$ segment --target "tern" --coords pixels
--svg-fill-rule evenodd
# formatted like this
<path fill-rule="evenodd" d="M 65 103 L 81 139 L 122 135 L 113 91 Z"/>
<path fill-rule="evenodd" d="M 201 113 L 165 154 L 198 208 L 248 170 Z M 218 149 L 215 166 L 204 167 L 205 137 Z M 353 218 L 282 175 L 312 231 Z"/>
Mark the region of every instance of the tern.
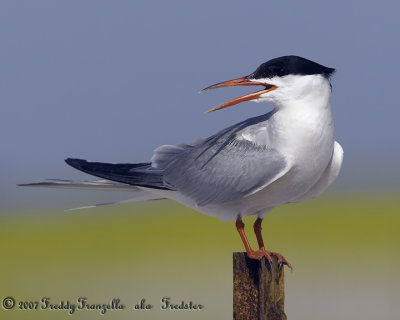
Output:
<path fill-rule="evenodd" d="M 280 265 L 291 266 L 283 256 L 265 249 L 261 231 L 261 224 L 266 214 L 276 206 L 306 200 L 320 195 L 338 176 L 343 158 L 343 149 L 334 139 L 334 124 L 330 100 L 332 88 L 330 79 L 335 70 L 304 58 L 296 56 L 284 56 L 264 62 L 250 75 L 218 83 L 201 91 L 236 86 L 262 86 L 261 90 L 228 101 L 206 112 L 207 113 L 226 108 L 245 101 L 264 102 L 272 104 L 273 110 L 265 114 L 248 119 L 224 129 L 205 139 L 199 139 L 191 144 L 163 145 L 155 150 L 150 162 L 115 164 L 96 162 L 70 158 L 65 160 L 71 167 L 103 179 L 94 181 L 55 180 L 23 185 L 34 186 L 93 189 L 116 189 L 133 191 L 134 201 L 169 198 L 207 215 L 217 217 L 224 221 L 236 220 L 236 226 L 249 258 L 260 259 L 264 257 L 272 264 L 271 256 L 275 254 Z M 259 248 L 253 251 L 245 234 L 242 217 L 255 216 L 254 230 Z"/>

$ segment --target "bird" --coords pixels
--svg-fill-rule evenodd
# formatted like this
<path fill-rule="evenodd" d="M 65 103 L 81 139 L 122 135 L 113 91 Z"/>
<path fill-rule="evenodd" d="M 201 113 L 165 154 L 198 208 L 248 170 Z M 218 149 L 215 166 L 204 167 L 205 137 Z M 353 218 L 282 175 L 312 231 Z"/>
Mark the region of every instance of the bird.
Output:
<path fill-rule="evenodd" d="M 330 80 L 336 70 L 299 56 L 291 55 L 272 59 L 262 64 L 249 75 L 218 83 L 205 88 L 199 92 L 220 88 L 238 86 L 262 86 L 261 90 L 235 98 L 210 109 L 208 113 L 227 108 L 246 101 L 272 104 L 273 109 L 265 114 L 250 118 L 228 127 L 207 138 L 200 138 L 190 144 L 163 145 L 155 149 L 150 161 L 145 163 L 103 163 L 71 158 L 65 160 L 71 167 L 102 179 L 91 181 L 53 180 L 22 185 L 27 186 L 116 190 L 132 191 L 133 198 L 127 201 L 136 201 L 156 199 L 171 199 L 207 215 L 217 217 L 223 221 L 236 221 L 237 230 L 250 259 L 267 259 L 272 266 L 272 256 L 276 256 L 280 266 L 286 265 L 291 268 L 291 264 L 281 254 L 266 249 L 262 235 L 262 222 L 267 213 L 277 206 L 313 198 L 324 192 L 338 176 L 343 160 L 343 148 L 334 138 L 334 123 L 331 104 L 332 85 Z M 259 249 L 253 250 L 246 235 L 242 218 L 256 216 L 253 227 Z"/>

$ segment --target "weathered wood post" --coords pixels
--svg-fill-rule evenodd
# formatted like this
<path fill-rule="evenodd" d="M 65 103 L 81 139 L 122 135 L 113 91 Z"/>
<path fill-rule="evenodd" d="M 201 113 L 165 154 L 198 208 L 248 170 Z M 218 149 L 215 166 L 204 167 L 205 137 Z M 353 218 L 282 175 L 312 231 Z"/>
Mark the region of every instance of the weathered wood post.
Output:
<path fill-rule="evenodd" d="M 284 312 L 284 268 L 279 268 L 277 258 L 273 256 L 273 266 L 271 270 L 268 261 L 264 258 L 261 260 L 248 259 L 246 252 L 233 252 L 233 320 L 286 320 L 287 318 Z"/>

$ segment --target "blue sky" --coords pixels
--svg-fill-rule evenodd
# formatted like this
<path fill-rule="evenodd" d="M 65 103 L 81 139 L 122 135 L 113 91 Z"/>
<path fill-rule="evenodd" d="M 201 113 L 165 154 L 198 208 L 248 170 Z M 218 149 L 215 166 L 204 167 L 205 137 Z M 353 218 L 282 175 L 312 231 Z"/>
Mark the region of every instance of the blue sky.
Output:
<path fill-rule="evenodd" d="M 267 112 L 271 107 L 263 104 L 245 103 L 226 110 L 205 115 L 205 111 L 226 100 L 248 92 L 248 88 L 234 88 L 198 94 L 198 90 L 217 82 L 249 74 L 261 63 L 278 56 L 293 54 L 305 57 L 338 70 L 332 80 L 333 88 L 332 102 L 336 124 L 336 137 L 346 151 L 343 170 L 334 188 L 350 190 L 368 189 L 383 190 L 399 186 L 400 135 L 398 127 L 399 111 L 398 84 L 400 45 L 398 38 L 400 22 L 398 18 L 399 6 L 395 1 L 298 2 L 240 1 L 5 1 L 0 2 L 0 83 L 1 199 L 0 208 L 45 205 L 77 205 L 83 198 L 104 199 L 104 193 L 84 193 L 62 190 L 28 190 L 16 187 L 17 183 L 38 181 L 44 178 L 63 178 L 86 179 L 90 177 L 71 169 L 62 161 L 67 157 L 78 157 L 96 161 L 127 162 L 147 161 L 158 145 L 192 141 L 197 137 L 210 135 L 224 127 L 249 117 Z"/>

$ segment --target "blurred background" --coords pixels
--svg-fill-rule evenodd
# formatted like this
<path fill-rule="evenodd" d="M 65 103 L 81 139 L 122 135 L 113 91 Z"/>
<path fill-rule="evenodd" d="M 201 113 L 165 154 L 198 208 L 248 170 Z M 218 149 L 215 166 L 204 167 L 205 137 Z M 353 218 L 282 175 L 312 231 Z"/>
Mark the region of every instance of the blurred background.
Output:
<path fill-rule="evenodd" d="M 123 311 L 109 311 L 103 317 L 113 319 L 232 319 L 232 251 L 243 251 L 233 223 L 225 223 L 169 201 L 128 204 L 69 212 L 64 209 L 130 198 L 128 193 L 19 188 L 16 184 L 40 181 L 47 178 L 86 179 L 90 177 L 67 166 L 63 161 L 67 156 L 109 162 L 147 162 L 158 145 L 188 142 L 210 135 L 229 125 L 270 110 L 269 105 L 248 103 L 207 115 L 203 111 L 249 91 L 247 87 L 212 91 L 199 95 L 199 90 L 214 83 L 249 74 L 261 63 L 278 56 L 295 54 L 338 69 L 332 80 L 336 138 L 344 148 L 345 156 L 342 172 L 329 191 L 317 199 L 276 208 L 265 218 L 263 234 L 270 248 L 283 254 L 294 266 L 294 272 L 286 271 L 286 310 L 289 319 L 399 319 L 400 258 L 399 215 L 400 150 L 398 84 L 400 44 L 396 36 L 400 26 L 396 1 L 352 1 L 327 3 L 316 1 L 289 3 L 262 1 L 145 1 L 5 1 L 0 2 L 0 169 L 0 236 L 2 255 L 0 270 L 0 300 L 11 295 L 18 301 L 33 301 L 46 296 L 57 302 L 86 297 L 93 303 L 109 303 L 112 298 L 119 298 L 128 308 Z M 0 319 L 65 319 L 66 311 L 26 311 L 0 308 Z M 204 304 L 204 311 L 161 312 L 159 301 L 163 296 Z M 153 310 L 139 313 L 131 308 L 143 298 L 154 306 Z M 97 311 L 83 311 L 71 315 L 76 318 L 99 319 Z M 248 226 L 253 222 L 252 218 L 245 220 Z"/>

